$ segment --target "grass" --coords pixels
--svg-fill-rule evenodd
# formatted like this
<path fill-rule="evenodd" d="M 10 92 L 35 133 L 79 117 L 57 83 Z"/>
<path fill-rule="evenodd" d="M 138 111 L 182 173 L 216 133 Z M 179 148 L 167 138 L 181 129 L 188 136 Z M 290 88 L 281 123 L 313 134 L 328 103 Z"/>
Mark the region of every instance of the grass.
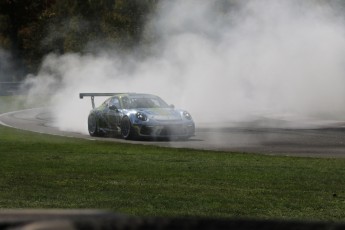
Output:
<path fill-rule="evenodd" d="M 0 113 L 3 113 L 14 110 L 18 108 L 24 108 L 24 104 L 20 101 L 22 101 L 21 98 L 17 97 L 9 96 L 0 96 Z"/>
<path fill-rule="evenodd" d="M 21 95 L 23 96 L 0 96 L 0 114 L 3 113 L 15 110 L 29 108 L 36 107 L 40 107 L 46 105 L 46 102 L 44 102 L 45 97 L 37 98 L 36 97 L 35 102 L 32 100 L 28 100 L 25 95 Z"/>
<path fill-rule="evenodd" d="M 89 208 L 104 209 L 126 214 L 142 216 L 194 216 L 297 219 L 322 220 L 345 220 L 345 186 L 343 182 L 345 175 L 345 159 L 328 159 L 288 157 L 182 149 L 176 149 L 108 142 L 83 140 L 31 133 L 0 126 L 0 208 Z"/>

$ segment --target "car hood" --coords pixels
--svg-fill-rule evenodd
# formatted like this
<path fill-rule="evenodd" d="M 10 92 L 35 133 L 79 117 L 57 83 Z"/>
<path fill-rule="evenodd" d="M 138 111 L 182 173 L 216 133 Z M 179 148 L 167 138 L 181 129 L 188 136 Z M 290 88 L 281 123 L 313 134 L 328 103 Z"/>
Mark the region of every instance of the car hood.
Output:
<path fill-rule="evenodd" d="M 179 111 L 169 108 L 146 108 L 148 109 L 143 109 L 139 111 L 145 113 L 148 117 L 149 119 L 153 119 L 159 121 L 167 121 L 182 120 L 181 115 Z"/>

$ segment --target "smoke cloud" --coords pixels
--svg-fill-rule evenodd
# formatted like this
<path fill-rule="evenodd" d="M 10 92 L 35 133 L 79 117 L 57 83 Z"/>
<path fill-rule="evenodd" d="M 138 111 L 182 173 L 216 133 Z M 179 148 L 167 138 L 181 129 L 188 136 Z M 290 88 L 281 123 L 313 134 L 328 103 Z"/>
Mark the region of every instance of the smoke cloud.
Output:
<path fill-rule="evenodd" d="M 63 130 L 87 133 L 87 117 L 92 105 L 88 99 L 79 100 L 79 92 L 137 92 L 157 94 L 169 103 L 188 110 L 198 124 L 217 122 L 221 123 L 248 121 L 259 118 L 299 119 L 338 119 L 345 116 L 345 28 L 343 18 L 339 15 L 337 1 L 289 1 L 259 0 L 243 1 L 189 0 L 161 1 L 155 15 L 146 26 L 146 36 L 152 41 L 129 55 L 122 55 L 116 52 L 102 49 L 89 54 L 81 54 L 73 53 L 61 55 L 51 54 L 46 57 L 37 76 L 28 76 L 27 82 L 33 85 L 30 96 L 39 95 L 50 92 L 52 109 L 57 118 L 56 125 Z M 99 104 L 105 98 L 99 98 L 95 104 Z"/>

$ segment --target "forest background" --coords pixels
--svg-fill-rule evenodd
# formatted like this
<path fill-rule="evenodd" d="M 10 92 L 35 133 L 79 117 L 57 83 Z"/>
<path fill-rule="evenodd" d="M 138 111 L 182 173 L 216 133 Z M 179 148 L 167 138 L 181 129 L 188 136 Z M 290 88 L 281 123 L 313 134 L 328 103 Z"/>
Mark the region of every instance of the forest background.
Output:
<path fill-rule="evenodd" d="M 150 15 L 154 10 L 157 5 L 158 0 L 58 0 L 0 0 L 0 81 L 22 81 L 27 73 L 35 73 L 38 69 L 43 58 L 46 54 L 51 53 L 63 54 L 71 52 L 88 52 L 101 44 L 103 48 L 111 45 L 113 49 L 115 45 L 118 52 L 127 52 L 138 46 L 142 42 L 146 42 L 143 38 L 144 26 Z"/>

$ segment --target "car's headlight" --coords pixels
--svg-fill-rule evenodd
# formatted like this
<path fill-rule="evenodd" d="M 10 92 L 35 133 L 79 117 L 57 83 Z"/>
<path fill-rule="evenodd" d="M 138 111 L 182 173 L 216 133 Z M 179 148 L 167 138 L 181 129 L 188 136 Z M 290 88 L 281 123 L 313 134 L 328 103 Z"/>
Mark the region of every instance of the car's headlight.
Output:
<path fill-rule="evenodd" d="M 147 117 L 144 113 L 138 112 L 137 111 L 136 116 L 137 118 L 142 121 L 147 121 Z"/>
<path fill-rule="evenodd" d="M 187 120 L 192 120 L 192 117 L 188 112 L 184 111 L 183 114 L 184 118 L 189 119 Z"/>

